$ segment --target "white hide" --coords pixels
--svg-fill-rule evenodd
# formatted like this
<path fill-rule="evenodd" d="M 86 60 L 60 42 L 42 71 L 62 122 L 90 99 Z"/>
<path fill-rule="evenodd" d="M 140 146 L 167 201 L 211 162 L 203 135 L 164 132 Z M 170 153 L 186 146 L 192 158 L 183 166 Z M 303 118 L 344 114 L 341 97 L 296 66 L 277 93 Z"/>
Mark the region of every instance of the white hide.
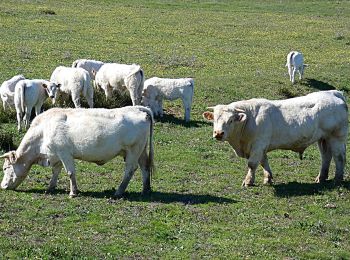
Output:
<path fill-rule="evenodd" d="M 34 106 L 36 115 L 37 115 L 41 112 L 41 108 L 43 104 L 48 97 L 54 98 L 54 96 L 58 88 L 57 85 L 49 81 L 41 79 L 35 79 L 33 80 L 22 80 L 17 83 L 15 89 L 14 100 L 17 117 L 18 127 L 18 132 L 21 128 L 21 123 L 23 114 L 24 114 L 23 121 L 26 128 L 28 128 L 32 110 Z"/>
<path fill-rule="evenodd" d="M 95 75 L 95 83 L 98 87 L 102 88 L 105 93 L 107 99 L 112 95 L 113 90 L 123 91 L 126 87 L 130 95 L 133 105 L 137 105 L 141 104 L 142 93 L 144 82 L 144 75 L 143 71 L 140 66 L 135 64 L 131 65 L 112 63 L 105 63 Z"/>
<path fill-rule="evenodd" d="M 235 102 L 228 105 L 218 105 L 214 107 L 214 112 L 206 112 L 202 115 L 207 119 L 214 121 L 213 137 L 221 141 L 227 141 L 233 148 L 238 156 L 248 159 L 248 173 L 243 183 L 244 186 L 254 185 L 255 171 L 260 163 L 264 170 L 264 183 L 272 183 L 272 174 L 268 163 L 267 152 L 277 149 L 291 150 L 299 153 L 301 158 L 302 154 L 307 147 L 316 142 L 318 143 L 322 159 L 322 166 L 316 182 L 324 182 L 328 177 L 329 165 L 333 157 L 336 167 L 335 179 L 337 183 L 343 179 L 346 153 L 346 147 L 348 128 L 348 109 L 343 95 L 338 91 L 331 90 L 312 93 L 305 96 L 283 100 L 272 101 L 264 99 L 254 99 Z"/>
<path fill-rule="evenodd" d="M 81 93 L 86 99 L 90 108 L 94 107 L 93 106 L 93 89 L 91 85 L 91 79 L 88 72 L 84 69 L 80 68 L 73 68 L 69 67 L 59 66 L 53 72 L 51 76 L 50 81 L 55 83 L 60 86 L 59 90 L 71 96 L 73 102 L 76 108 L 81 108 L 80 95 Z"/>
<path fill-rule="evenodd" d="M 303 76 L 304 72 L 304 68 L 307 66 L 304 63 L 304 58 L 302 54 L 302 53 L 295 51 L 291 51 L 287 56 L 287 61 L 286 66 L 288 69 L 289 76 L 292 83 L 293 85 L 295 82 L 295 78 L 297 71 L 299 74 L 299 79 L 301 80 Z"/>
<path fill-rule="evenodd" d="M 17 83 L 21 80 L 23 80 L 26 78 L 22 75 L 16 75 L 10 79 L 3 82 L 0 88 L 0 96 L 2 100 L 4 111 L 6 108 L 6 106 L 10 106 L 8 107 L 14 106 L 14 99 L 15 87 Z"/>
<path fill-rule="evenodd" d="M 190 122 L 190 114 L 191 110 L 194 91 L 194 82 L 192 78 L 184 78 L 174 79 L 153 77 L 145 81 L 142 100 L 142 104 L 151 108 L 155 116 L 163 116 L 163 100 L 171 100 L 181 99 L 183 103 L 185 113 L 184 114 L 184 118 L 186 122 Z"/>
<path fill-rule="evenodd" d="M 86 70 L 89 74 L 91 79 L 94 80 L 95 80 L 95 76 L 94 72 L 97 72 L 101 67 L 104 63 L 101 61 L 92 60 L 88 59 L 79 59 L 75 61 L 74 61 L 72 65 L 73 68 L 82 68 Z"/>
<path fill-rule="evenodd" d="M 4 177 L 1 183 L 1 189 L 15 189 L 27 175 L 33 164 L 46 165 L 51 165 L 53 175 L 49 185 L 49 190 L 54 189 L 57 183 L 57 178 L 63 166 L 70 177 L 70 196 L 75 196 L 77 192 L 74 159 L 95 163 L 101 165 L 119 155 L 125 158 L 125 171 L 123 180 L 116 192 L 115 196 L 122 196 L 132 176 L 139 165 L 141 169 L 143 178 L 143 193 L 150 193 L 150 176 L 153 170 L 153 118 L 152 111 L 148 108 L 140 106 L 113 109 L 71 109 L 53 108 L 41 114 L 33 120 L 31 126 L 22 140 L 17 150 L 6 153 L 0 157 L 5 158 L 4 167 Z"/>

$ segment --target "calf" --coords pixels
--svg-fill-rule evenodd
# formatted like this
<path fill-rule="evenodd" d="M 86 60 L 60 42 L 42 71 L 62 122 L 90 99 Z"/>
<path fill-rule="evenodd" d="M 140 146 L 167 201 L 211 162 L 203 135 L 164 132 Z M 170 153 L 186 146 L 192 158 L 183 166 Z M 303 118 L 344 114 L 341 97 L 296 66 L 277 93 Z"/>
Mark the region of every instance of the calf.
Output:
<path fill-rule="evenodd" d="M 33 107 L 35 107 L 35 112 L 37 116 L 41 112 L 41 108 L 43 104 L 48 97 L 53 98 L 58 88 L 58 86 L 52 82 L 40 79 L 36 79 L 34 80 L 22 80 L 17 83 L 15 89 L 14 100 L 17 117 L 18 127 L 18 131 L 20 131 L 21 127 L 22 116 L 24 112 L 23 121 L 26 129 L 28 128 L 32 110 Z"/>
<path fill-rule="evenodd" d="M 90 108 L 94 107 L 93 106 L 93 89 L 90 83 L 91 79 L 88 72 L 84 69 L 80 68 L 74 68 L 59 66 L 53 72 L 51 76 L 50 81 L 55 83 L 60 86 L 59 91 L 71 95 L 72 100 L 76 108 L 80 108 L 81 106 L 80 97 L 81 93 L 86 99 Z M 56 98 L 58 93 L 55 93 L 55 100 Z"/>
<path fill-rule="evenodd" d="M 14 99 L 15 87 L 17 83 L 21 80 L 23 80 L 26 78 L 22 75 L 16 75 L 10 79 L 3 82 L 0 88 L 0 96 L 2 100 L 4 109 L 5 111 L 7 105 L 9 107 L 14 106 Z"/>
<path fill-rule="evenodd" d="M 145 81 L 142 96 L 142 104 L 151 108 L 155 116 L 163 116 L 163 99 L 170 100 L 182 99 L 185 112 L 184 114 L 184 118 L 186 122 L 190 122 L 190 115 L 193 97 L 194 91 L 194 82 L 192 78 L 184 78 L 174 79 L 153 77 Z"/>
<path fill-rule="evenodd" d="M 95 82 L 96 86 L 104 90 L 107 99 L 112 95 L 113 88 L 115 90 L 122 90 L 126 88 L 130 94 L 131 99 L 133 105 L 137 105 L 141 104 L 142 92 L 143 87 L 144 83 L 144 75 L 143 71 L 139 65 L 129 65 L 113 63 L 107 63 L 102 66 L 98 72 L 94 72 L 95 74 Z"/>
<path fill-rule="evenodd" d="M 213 137 L 220 141 L 226 141 L 231 145 L 238 156 L 248 159 L 248 174 L 243 182 L 243 186 L 249 186 L 254 184 L 256 170 L 259 164 L 264 168 L 264 183 L 272 183 L 272 173 L 268 161 L 267 152 L 277 149 L 293 150 L 301 155 L 308 146 L 317 142 L 321 154 L 322 164 L 320 172 L 315 182 L 323 182 L 327 179 L 331 160 L 333 158 L 336 166 L 335 181 L 339 182 L 343 179 L 346 154 L 346 148 L 348 129 L 348 109 L 343 95 L 338 91 L 331 90 L 312 93 L 305 96 L 283 100 L 272 101 L 264 99 L 254 99 L 235 102 L 228 105 L 216 105 L 213 113 L 208 111 L 203 114 L 204 118 L 214 122 Z"/>
<path fill-rule="evenodd" d="M 70 178 L 70 196 L 74 198 L 77 194 L 74 159 L 90 162 L 102 165 L 118 155 L 124 157 L 125 165 L 124 178 L 115 194 L 116 197 L 122 196 L 139 164 L 142 172 L 143 184 L 143 193 L 151 192 L 150 181 L 150 176 L 153 170 L 153 115 L 150 109 L 140 106 L 115 109 L 71 109 L 53 108 L 41 114 L 35 118 L 16 151 L 10 151 L 0 157 L 5 159 L 3 167 L 4 175 L 1 185 L 1 189 L 15 189 L 24 180 L 33 164 L 48 165 L 52 167 L 52 178 L 48 187 L 49 191 L 55 188 L 60 171 L 63 166 Z"/>
<path fill-rule="evenodd" d="M 295 82 L 295 78 L 297 70 L 298 71 L 300 80 L 302 79 L 304 72 L 304 68 L 308 65 L 304 64 L 304 58 L 302 54 L 302 53 L 295 51 L 291 51 L 287 56 L 287 60 L 286 67 L 288 67 L 288 72 L 290 77 L 290 81 L 291 81 L 293 85 Z"/>

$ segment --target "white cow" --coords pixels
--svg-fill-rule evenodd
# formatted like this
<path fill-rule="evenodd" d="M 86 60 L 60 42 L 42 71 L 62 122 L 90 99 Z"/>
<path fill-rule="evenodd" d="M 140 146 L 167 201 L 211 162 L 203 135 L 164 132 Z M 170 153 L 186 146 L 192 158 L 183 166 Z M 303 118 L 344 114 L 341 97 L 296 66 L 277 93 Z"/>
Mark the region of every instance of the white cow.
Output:
<path fill-rule="evenodd" d="M 104 63 L 101 61 L 92 60 L 88 59 L 79 59 L 75 61 L 74 61 L 72 65 L 73 68 L 82 68 L 86 70 L 89 74 L 91 79 L 94 80 L 95 80 L 95 75 L 93 72 L 93 71 L 97 72 L 101 67 Z"/>
<path fill-rule="evenodd" d="M 150 177 L 153 170 L 153 118 L 152 111 L 148 108 L 139 106 L 114 109 L 71 109 L 53 108 L 41 114 L 35 118 L 16 151 L 11 151 L 1 156 L 5 161 L 3 167 L 4 175 L 1 185 L 1 189 L 15 189 L 24 180 L 33 164 L 45 166 L 51 165 L 53 175 L 48 188 L 49 191 L 55 188 L 60 171 L 63 166 L 70 178 L 70 196 L 74 198 L 77 194 L 74 159 L 93 162 L 101 166 L 118 155 L 123 156 L 125 161 L 125 171 L 123 180 L 115 194 L 117 197 L 122 196 L 139 164 L 142 172 L 143 184 L 143 194 L 151 192 Z"/>
<path fill-rule="evenodd" d="M 92 108 L 93 106 L 93 89 L 90 83 L 91 79 L 88 72 L 84 69 L 80 68 L 73 68 L 69 67 L 59 66 L 53 72 L 51 76 L 50 81 L 55 83 L 59 86 L 59 90 L 71 96 L 73 102 L 76 108 L 81 108 L 80 97 L 81 93 L 87 100 L 89 107 Z M 55 99 L 57 97 L 55 94 Z"/>
<path fill-rule="evenodd" d="M 144 83 L 144 75 L 143 71 L 140 66 L 135 64 L 131 65 L 120 64 L 114 63 L 105 63 L 95 75 L 95 84 L 99 87 L 103 89 L 107 98 L 109 98 L 112 94 L 113 89 L 121 91 L 126 88 L 130 94 L 131 99 L 133 105 L 137 105 L 141 104 L 142 92 L 143 87 Z"/>
<path fill-rule="evenodd" d="M 33 107 L 35 107 L 35 111 L 36 115 L 40 114 L 42 105 L 48 97 L 53 98 L 58 89 L 57 85 L 49 81 L 40 79 L 28 80 L 22 80 L 17 83 L 15 89 L 14 100 L 17 117 L 18 127 L 19 132 L 21 128 L 21 124 L 23 113 L 24 113 L 23 121 L 26 129 L 28 128 Z"/>
<path fill-rule="evenodd" d="M 220 141 L 226 141 L 231 145 L 238 156 L 248 159 L 248 174 L 243 182 L 244 186 L 254 185 L 255 172 L 259 164 L 264 168 L 264 183 L 272 183 L 272 174 L 267 157 L 267 152 L 277 149 L 293 150 L 301 155 L 307 147 L 317 141 L 322 159 L 322 166 L 316 182 L 324 182 L 328 177 L 330 162 L 333 156 L 336 166 L 335 181 L 339 182 L 343 179 L 346 154 L 346 147 L 348 128 L 348 109 L 343 95 L 338 91 L 331 90 L 312 93 L 305 96 L 283 100 L 272 101 L 264 99 L 254 99 L 235 102 L 228 105 L 218 105 L 213 107 L 214 112 L 204 112 L 203 117 L 214 122 L 213 137 Z"/>
<path fill-rule="evenodd" d="M 14 97 L 15 87 L 17 83 L 21 80 L 23 80 L 26 78 L 22 75 L 16 75 L 10 79 L 3 82 L 0 88 L 0 96 L 2 100 L 4 111 L 6 108 L 6 106 L 10 106 L 8 107 L 14 106 Z"/>
<path fill-rule="evenodd" d="M 180 99 L 182 100 L 185 112 L 184 114 L 184 118 L 186 122 L 190 122 L 190 114 L 191 110 L 194 91 L 194 80 L 191 78 L 184 78 L 174 79 L 153 77 L 144 81 L 144 87 L 142 95 L 142 104 L 151 108 L 155 116 L 163 117 L 163 99 L 168 100 L 173 100 Z"/>
<path fill-rule="evenodd" d="M 302 53 L 295 51 L 291 51 L 287 56 L 287 60 L 286 67 L 288 67 L 288 72 L 290 77 L 290 81 L 291 81 L 293 85 L 295 82 L 295 77 L 298 70 L 300 80 L 302 79 L 304 72 L 304 68 L 308 65 L 304 64 L 304 58 L 302 54 Z"/>

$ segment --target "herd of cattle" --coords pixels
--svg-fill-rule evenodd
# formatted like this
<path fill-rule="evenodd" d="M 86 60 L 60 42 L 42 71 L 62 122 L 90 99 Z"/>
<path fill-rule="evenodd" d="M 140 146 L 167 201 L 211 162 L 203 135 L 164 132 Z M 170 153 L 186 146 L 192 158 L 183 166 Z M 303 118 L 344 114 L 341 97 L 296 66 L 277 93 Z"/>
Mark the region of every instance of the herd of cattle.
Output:
<path fill-rule="evenodd" d="M 138 165 L 142 170 L 143 194 L 152 191 L 150 182 L 154 164 L 153 132 L 154 116 L 163 116 L 162 99 L 172 100 L 182 98 L 185 111 L 185 120 L 189 122 L 194 90 L 194 81 L 190 78 L 176 79 L 152 78 L 145 80 L 144 72 L 139 65 L 129 65 L 113 63 L 105 63 L 93 60 L 76 60 L 71 67 L 58 66 L 53 72 L 49 80 L 27 80 L 21 74 L 1 84 L 0 92 L 4 108 L 10 105 L 16 108 L 19 131 L 21 127 L 22 113 L 24 124 L 28 129 L 17 150 L 8 152 L 0 157 L 5 159 L 3 167 L 4 176 L 0 187 L 4 189 L 14 189 L 24 180 L 33 164 L 52 167 L 52 176 L 48 190 L 55 190 L 59 173 L 63 166 L 70 178 L 70 197 L 77 196 L 74 158 L 102 165 L 118 155 L 124 156 L 125 168 L 123 180 L 115 194 L 116 198 L 122 196 Z M 249 186 L 254 184 L 256 170 L 260 163 L 264 172 L 264 183 L 272 184 L 272 172 L 268 163 L 267 152 L 277 149 L 291 150 L 299 153 L 301 158 L 305 149 L 317 141 L 323 163 L 315 182 L 323 182 L 328 179 L 330 163 L 333 157 L 336 167 L 335 182 L 343 181 L 346 156 L 346 147 L 348 131 L 348 108 L 344 97 L 340 91 L 331 90 L 312 93 L 305 96 L 283 100 L 251 99 L 210 107 L 213 111 L 204 112 L 202 117 L 213 123 L 213 137 L 219 141 L 227 141 L 233 148 L 236 154 L 248 160 L 248 173 L 243 182 L 243 186 Z M 80 109 L 80 96 L 84 95 L 90 108 L 93 108 L 93 99 L 94 89 L 102 89 L 108 99 L 114 90 L 125 89 L 129 92 L 133 106 L 111 109 Z M 302 53 L 292 52 L 287 55 L 287 65 L 291 83 L 295 81 L 296 71 L 302 78 L 305 65 Z M 42 104 L 49 97 L 54 102 L 63 93 L 70 95 L 76 108 L 53 108 L 40 114 Z M 29 126 L 30 116 L 33 106 L 37 115 Z"/>

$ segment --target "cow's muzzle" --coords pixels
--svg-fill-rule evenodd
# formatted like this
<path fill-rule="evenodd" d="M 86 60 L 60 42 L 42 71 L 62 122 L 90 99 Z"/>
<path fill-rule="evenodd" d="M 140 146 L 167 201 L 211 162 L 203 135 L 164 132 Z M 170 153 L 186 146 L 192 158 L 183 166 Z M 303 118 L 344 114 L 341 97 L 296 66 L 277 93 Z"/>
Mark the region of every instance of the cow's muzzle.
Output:
<path fill-rule="evenodd" d="M 216 140 L 222 140 L 224 136 L 224 132 L 222 131 L 214 131 L 214 135 L 213 135 Z"/>
<path fill-rule="evenodd" d="M 54 95 L 50 95 L 50 98 L 53 99 L 54 99 Z"/>

